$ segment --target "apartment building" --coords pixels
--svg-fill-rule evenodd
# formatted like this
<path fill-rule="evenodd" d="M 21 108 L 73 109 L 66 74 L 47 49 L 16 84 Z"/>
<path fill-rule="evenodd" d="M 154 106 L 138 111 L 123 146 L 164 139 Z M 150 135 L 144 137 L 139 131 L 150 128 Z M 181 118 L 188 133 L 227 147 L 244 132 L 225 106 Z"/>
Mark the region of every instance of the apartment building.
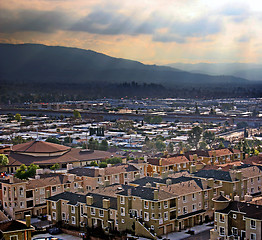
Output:
<path fill-rule="evenodd" d="M 32 215 L 37 216 L 47 213 L 46 206 L 46 198 L 57 194 L 66 191 L 76 192 L 82 190 L 82 180 L 76 177 L 72 174 L 67 175 L 57 174 L 43 174 L 39 175 L 36 175 L 36 179 L 21 180 L 11 175 L 8 180 L 2 182 L 2 197 L 3 209 L 14 219 L 23 219 L 27 215 Z"/>
<path fill-rule="evenodd" d="M 129 164 L 120 164 L 122 163 L 111 166 L 104 168 L 91 167 L 85 168 L 86 167 L 70 169 L 68 172 L 75 175 L 83 180 L 84 191 L 86 192 L 97 188 L 100 186 L 116 184 L 127 184 L 135 179 L 136 174 L 140 174 L 140 170 L 134 166 Z"/>
<path fill-rule="evenodd" d="M 185 155 L 187 157 L 191 155 L 197 155 L 197 159 L 201 161 L 203 163 L 209 165 L 215 165 L 222 164 L 234 161 L 239 161 L 243 160 L 243 154 L 240 150 L 236 149 L 232 149 L 226 148 L 224 149 L 204 150 L 199 150 L 186 152 Z"/>
<path fill-rule="evenodd" d="M 262 239 L 261 231 L 262 229 L 262 206 L 245 202 L 233 201 L 221 195 L 213 199 L 214 201 L 215 210 L 214 217 L 215 215 L 214 224 L 214 228 L 210 232 L 210 240 L 221 239 L 244 239 L 255 240 Z"/>
<path fill-rule="evenodd" d="M 193 177 L 204 179 L 213 179 L 215 185 L 216 184 L 221 185 L 220 192 L 224 195 L 233 200 L 236 195 L 240 200 L 243 200 L 246 194 L 255 196 L 261 193 L 262 173 L 261 167 L 259 166 L 241 165 L 243 166 L 227 171 L 213 169 L 205 170 L 201 170 L 192 174 L 192 178 Z"/>
<path fill-rule="evenodd" d="M 148 158 L 147 161 L 147 175 L 149 176 L 153 176 L 155 172 L 156 173 L 160 175 L 165 172 L 172 171 L 176 171 L 174 172 L 180 171 L 189 170 L 191 165 L 197 160 L 194 156 L 186 157 L 185 155 L 179 154 L 181 155 L 175 155 L 170 157 L 154 158 Z"/>

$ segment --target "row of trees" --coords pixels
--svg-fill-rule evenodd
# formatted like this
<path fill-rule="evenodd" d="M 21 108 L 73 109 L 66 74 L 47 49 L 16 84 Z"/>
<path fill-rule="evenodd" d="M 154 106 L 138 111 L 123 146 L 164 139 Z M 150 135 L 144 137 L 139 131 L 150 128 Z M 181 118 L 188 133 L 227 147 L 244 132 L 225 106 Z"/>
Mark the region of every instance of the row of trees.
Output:
<path fill-rule="evenodd" d="M 92 166 L 99 166 L 99 168 L 103 168 L 107 167 L 108 164 L 116 165 L 114 164 L 122 163 L 122 159 L 118 157 L 112 157 L 114 158 L 110 158 L 102 160 L 99 165 L 94 161 L 93 161 L 89 164 Z"/>
<path fill-rule="evenodd" d="M 108 143 L 106 139 L 105 141 L 105 139 L 100 142 L 102 143 L 97 142 L 99 141 L 93 138 L 90 138 L 87 145 L 85 144 L 84 143 L 82 147 L 84 148 L 84 149 L 88 147 L 88 149 L 94 150 L 98 150 L 107 151 L 108 149 Z"/>

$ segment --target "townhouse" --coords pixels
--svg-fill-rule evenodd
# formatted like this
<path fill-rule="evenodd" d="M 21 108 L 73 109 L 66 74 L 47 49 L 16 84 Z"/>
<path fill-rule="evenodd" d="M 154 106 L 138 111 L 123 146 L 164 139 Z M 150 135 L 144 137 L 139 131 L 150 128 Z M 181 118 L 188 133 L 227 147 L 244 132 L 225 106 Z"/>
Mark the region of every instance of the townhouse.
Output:
<path fill-rule="evenodd" d="M 180 155 L 175 155 L 166 157 L 156 158 L 148 158 L 147 163 L 147 175 L 149 176 L 153 176 L 155 172 L 156 173 L 160 175 L 165 172 L 172 171 L 176 171 L 174 172 L 180 171 L 189 170 L 191 165 L 197 160 L 194 156 L 186 157 L 185 155 L 179 154 Z"/>
<path fill-rule="evenodd" d="M 26 215 L 37 216 L 47 213 L 46 206 L 46 198 L 57 194 L 66 191 L 76 192 L 82 190 L 82 180 L 78 178 L 73 175 L 51 174 L 42 174 L 40 175 L 36 175 L 36 179 L 21 180 L 11 175 L 9 177 L 6 181 L 2 182 L 2 197 L 3 209 L 14 219 L 23 219 Z"/>
<path fill-rule="evenodd" d="M 214 224 L 214 229 L 210 230 L 210 240 L 221 239 L 243 239 L 255 240 L 262 239 L 261 230 L 262 232 L 262 206 L 245 202 L 233 201 L 227 198 L 221 195 L 213 199 L 215 205 L 215 210 L 214 217 L 215 215 Z"/>
<path fill-rule="evenodd" d="M 120 164 L 122 163 L 104 168 L 91 167 L 85 168 L 86 167 L 70 169 L 68 172 L 75 175 L 83 180 L 84 191 L 86 192 L 95 189 L 100 186 L 116 184 L 127 184 L 135 179 L 135 176 L 140 174 L 141 170 L 140 170 L 133 165 L 129 164 Z"/>
<path fill-rule="evenodd" d="M 259 166 L 242 165 L 243 166 L 232 169 L 228 171 L 216 170 L 217 169 L 201 170 L 192 174 L 192 178 L 193 177 L 204 179 L 212 179 L 213 183 L 221 186 L 220 193 L 233 200 L 236 195 L 239 200 L 243 200 L 246 195 L 251 195 L 255 196 L 261 193 L 262 172 Z"/>
<path fill-rule="evenodd" d="M 197 155 L 197 159 L 201 161 L 203 163 L 209 165 L 215 165 L 222 164 L 235 161 L 239 161 L 243 160 L 243 154 L 240 150 L 236 149 L 224 148 L 226 149 L 199 150 L 186 152 L 185 155 L 187 157 L 191 155 Z"/>

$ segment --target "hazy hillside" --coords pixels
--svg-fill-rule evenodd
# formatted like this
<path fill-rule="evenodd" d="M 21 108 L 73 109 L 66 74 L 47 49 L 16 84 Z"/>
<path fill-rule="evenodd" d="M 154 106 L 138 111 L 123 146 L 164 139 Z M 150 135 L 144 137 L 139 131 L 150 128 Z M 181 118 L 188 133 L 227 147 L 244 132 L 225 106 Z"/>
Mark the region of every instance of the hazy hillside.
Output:
<path fill-rule="evenodd" d="M 0 44 L 0 103 L 37 101 L 53 101 L 76 100 L 107 97 L 117 98 L 126 96 L 139 98 L 150 97 L 159 97 L 163 98 L 167 97 L 198 98 L 237 97 L 260 97 L 262 94 L 262 88 L 261 84 L 255 84 L 245 79 L 229 76 L 213 76 L 202 74 L 191 73 L 164 66 L 149 65 L 145 65 L 139 62 L 111 57 L 94 51 L 63 47 L 51 47 L 42 45 L 32 44 L 15 45 L 9 44 Z"/>
<path fill-rule="evenodd" d="M 198 73 L 214 75 L 232 75 L 232 76 L 244 78 L 253 81 L 262 81 L 262 65 L 257 64 L 243 63 L 204 63 L 190 64 L 178 63 L 174 63 L 172 64 L 168 64 L 167 66 L 173 67 L 179 69 L 183 71 L 186 71 L 194 73 Z"/>
<path fill-rule="evenodd" d="M 43 45 L 29 44 L 18 45 L 4 44 L 0 44 L 0 50 L 1 54 L 0 61 L 0 74 L 1 79 L 8 81 L 38 82 L 76 83 L 101 82 L 116 83 L 130 82 L 134 81 L 140 83 L 153 83 L 162 84 L 166 86 L 175 86 L 178 84 L 203 84 L 226 83 L 245 83 L 245 79 L 228 76 L 212 76 L 201 74 L 194 74 L 177 70 L 169 67 L 150 65 L 145 65 L 139 62 L 116 58 L 92 51 L 73 48 L 59 47 L 52 47 Z"/>

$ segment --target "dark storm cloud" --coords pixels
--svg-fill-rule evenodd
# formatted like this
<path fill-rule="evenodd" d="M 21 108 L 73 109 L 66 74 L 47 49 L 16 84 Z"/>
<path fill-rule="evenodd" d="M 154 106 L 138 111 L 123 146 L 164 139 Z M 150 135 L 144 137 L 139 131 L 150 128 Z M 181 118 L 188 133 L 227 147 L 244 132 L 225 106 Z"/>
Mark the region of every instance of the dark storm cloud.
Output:
<path fill-rule="evenodd" d="M 66 29 L 68 22 L 68 16 L 61 12 L 55 11 L 43 11 L 31 10 L 13 11 L 1 9 L 0 12 L 0 32 L 7 33 L 21 32 L 30 31 L 50 33 L 60 29 Z"/>
<path fill-rule="evenodd" d="M 143 22 L 141 23 L 133 18 L 116 12 L 94 11 L 89 14 L 74 24 L 70 30 L 75 31 L 80 31 L 98 34 L 109 35 L 116 35 L 123 34 L 132 35 L 145 34 L 149 34 L 153 33 L 155 28 L 153 24 L 149 22 Z"/>

